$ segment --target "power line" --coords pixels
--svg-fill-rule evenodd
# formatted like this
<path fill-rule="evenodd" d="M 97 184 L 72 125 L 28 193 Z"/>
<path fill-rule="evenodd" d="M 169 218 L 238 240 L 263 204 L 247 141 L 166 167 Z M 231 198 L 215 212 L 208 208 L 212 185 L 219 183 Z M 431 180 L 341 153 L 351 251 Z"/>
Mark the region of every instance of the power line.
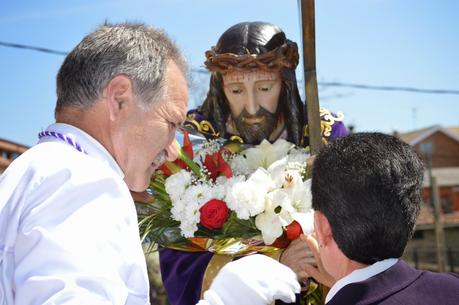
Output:
<path fill-rule="evenodd" d="M 383 86 L 369 85 L 349 83 L 333 82 L 319 82 L 318 84 L 323 86 L 340 87 L 353 88 L 370 90 L 391 91 L 400 91 L 420 93 L 437 94 L 450 94 L 459 95 L 459 90 L 434 89 L 425 89 L 410 87 L 387 86 Z"/>
<path fill-rule="evenodd" d="M 326 82 L 322 81 L 317 84 L 325 87 L 338 87 L 360 89 L 368 90 L 389 91 L 408 92 L 428 94 L 442 94 L 459 95 L 459 90 L 437 89 L 427 89 L 411 87 L 397 86 L 385 86 L 371 85 L 351 83 L 335 82 Z M 5 42 L 0 41 L 0 46 L 15 48 L 20 49 L 24 49 L 46 53 L 58 55 L 67 55 L 68 52 L 54 50 L 52 49 L 27 45 Z M 201 68 L 196 68 L 191 71 L 198 73 L 205 74 L 210 73 L 206 70 Z"/>
<path fill-rule="evenodd" d="M 69 52 L 58 51 L 46 48 L 32 46 L 19 44 L 4 42 L 0 41 L 0 46 L 10 47 L 12 48 L 27 49 L 41 52 L 59 55 L 67 55 L 68 53 Z"/>

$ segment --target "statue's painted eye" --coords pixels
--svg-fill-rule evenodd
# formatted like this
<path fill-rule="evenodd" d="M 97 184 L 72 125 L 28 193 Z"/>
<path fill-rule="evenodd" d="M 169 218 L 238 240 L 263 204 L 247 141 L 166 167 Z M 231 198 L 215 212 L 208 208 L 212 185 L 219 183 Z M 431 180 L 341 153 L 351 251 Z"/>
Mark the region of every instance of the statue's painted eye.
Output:
<path fill-rule="evenodd" d="M 262 86 L 258 87 L 258 90 L 261 91 L 265 92 L 270 90 L 272 88 L 269 86 Z"/>
<path fill-rule="evenodd" d="M 241 94 L 243 90 L 240 88 L 233 88 L 232 90 L 231 88 L 231 93 L 236 94 Z"/>

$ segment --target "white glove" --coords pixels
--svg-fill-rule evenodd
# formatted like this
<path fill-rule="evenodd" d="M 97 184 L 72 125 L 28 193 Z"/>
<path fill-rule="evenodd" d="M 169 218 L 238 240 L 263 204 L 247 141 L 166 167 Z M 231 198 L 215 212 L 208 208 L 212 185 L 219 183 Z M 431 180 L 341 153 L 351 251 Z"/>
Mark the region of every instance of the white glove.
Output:
<path fill-rule="evenodd" d="M 295 301 L 295 293 L 300 293 L 300 287 L 295 274 L 292 270 L 273 259 L 261 254 L 254 254 L 229 263 L 222 268 L 213 281 L 209 289 L 204 294 L 204 300 L 202 300 L 196 305 L 264 305 L 271 304 L 274 300 L 279 299 L 287 303 Z"/>

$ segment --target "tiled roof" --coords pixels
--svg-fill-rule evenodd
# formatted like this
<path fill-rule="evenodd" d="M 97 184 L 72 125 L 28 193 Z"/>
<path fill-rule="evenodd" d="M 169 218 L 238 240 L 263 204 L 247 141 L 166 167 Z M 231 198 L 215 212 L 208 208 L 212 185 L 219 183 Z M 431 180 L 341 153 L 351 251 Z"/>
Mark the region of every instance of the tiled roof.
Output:
<path fill-rule="evenodd" d="M 455 134 L 459 136 L 459 127 L 447 127 L 448 130 Z"/>
<path fill-rule="evenodd" d="M 398 133 L 396 134 L 398 138 L 407 143 L 410 143 L 432 129 L 438 127 L 436 126 L 432 126 L 430 127 L 429 127 L 421 129 L 408 132 L 404 133 Z"/>
<path fill-rule="evenodd" d="M 433 168 L 432 171 L 432 176 L 436 177 L 438 186 L 452 186 L 459 185 L 459 167 L 443 167 L 441 168 Z M 423 187 L 430 187 L 429 173 L 427 170 L 424 172 L 424 176 Z"/>
<path fill-rule="evenodd" d="M 417 223 L 418 229 L 427 228 L 425 227 L 430 228 L 434 223 L 434 216 L 433 209 L 423 204 L 421 208 L 421 211 L 419 216 L 417 220 Z M 443 224 L 446 226 L 456 225 L 459 226 L 459 211 L 456 211 L 452 213 L 442 213 L 441 217 L 440 218 Z"/>
<path fill-rule="evenodd" d="M 424 139 L 438 131 L 443 133 L 459 142 L 459 127 L 450 127 L 444 128 L 438 125 L 427 127 L 422 129 L 416 130 L 409 132 L 403 133 L 393 132 L 396 136 L 405 142 L 411 145 L 415 145 Z"/>
<path fill-rule="evenodd" d="M 22 153 L 28 149 L 29 147 L 25 145 L 8 140 L 0 138 L 0 149 L 4 149 L 10 151 L 19 152 L 17 153 Z"/>
<path fill-rule="evenodd" d="M 2 157 L 0 157 L 0 169 L 3 168 L 5 168 L 10 165 L 11 161 Z"/>

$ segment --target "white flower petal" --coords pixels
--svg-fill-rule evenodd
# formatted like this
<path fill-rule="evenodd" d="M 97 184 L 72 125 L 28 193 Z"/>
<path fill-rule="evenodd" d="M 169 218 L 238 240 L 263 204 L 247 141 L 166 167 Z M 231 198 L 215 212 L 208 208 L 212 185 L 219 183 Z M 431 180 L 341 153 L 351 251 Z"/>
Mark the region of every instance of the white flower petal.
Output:
<path fill-rule="evenodd" d="M 304 234 L 309 234 L 313 232 L 314 228 L 314 211 L 312 210 L 306 213 L 293 213 L 292 216 L 293 220 L 297 221 L 300 225 L 302 229 Z"/>
<path fill-rule="evenodd" d="M 255 221 L 256 227 L 261 231 L 263 240 L 266 245 L 272 244 L 276 239 L 282 235 L 283 231 L 283 227 L 278 216 L 275 214 L 267 211 L 256 216 Z"/>

